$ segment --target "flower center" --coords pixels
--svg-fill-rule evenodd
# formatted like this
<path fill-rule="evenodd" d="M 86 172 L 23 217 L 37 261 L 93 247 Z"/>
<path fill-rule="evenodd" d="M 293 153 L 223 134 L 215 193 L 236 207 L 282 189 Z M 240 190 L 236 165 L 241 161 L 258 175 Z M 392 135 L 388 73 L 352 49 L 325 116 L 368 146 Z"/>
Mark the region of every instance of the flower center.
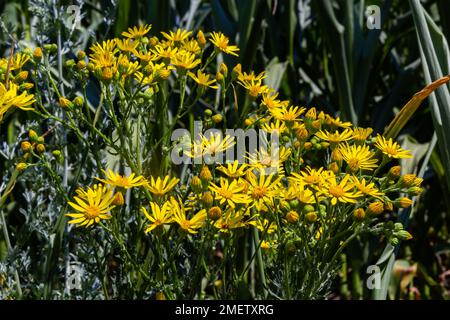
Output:
<path fill-rule="evenodd" d="M 354 172 L 359 170 L 360 168 L 360 163 L 359 159 L 355 158 L 352 158 L 348 160 L 348 165 L 350 169 L 350 170 Z"/>
<path fill-rule="evenodd" d="M 226 50 L 228 46 L 228 42 L 227 40 L 223 40 L 218 42 L 218 47 L 223 50 Z"/>
<path fill-rule="evenodd" d="M 385 150 L 385 152 L 389 154 L 390 155 L 396 155 L 397 153 L 397 149 L 392 147 L 386 147 Z"/>
<path fill-rule="evenodd" d="M 335 186 L 331 186 L 329 189 L 330 194 L 335 197 L 337 198 L 342 197 L 345 193 L 344 189 L 341 187 L 337 185 Z"/>
<path fill-rule="evenodd" d="M 253 97 L 257 97 L 259 94 L 260 90 L 260 86 L 258 85 L 254 85 L 249 88 L 249 94 Z"/>
<path fill-rule="evenodd" d="M 85 209 L 86 214 L 89 218 L 93 218 L 97 217 L 100 213 L 100 211 L 98 207 L 96 206 L 90 206 Z"/>
<path fill-rule="evenodd" d="M 293 121 L 297 119 L 297 116 L 295 114 L 291 113 L 287 113 L 283 115 L 283 120 L 288 121 Z"/>
<path fill-rule="evenodd" d="M 304 181 L 308 184 L 318 184 L 320 182 L 320 178 L 321 177 L 317 176 L 309 175 L 311 176 L 306 176 L 304 177 Z"/>
<path fill-rule="evenodd" d="M 259 199 L 263 198 L 266 193 L 267 193 L 267 189 L 266 187 L 258 186 L 254 188 L 252 195 L 254 199 Z"/>
<path fill-rule="evenodd" d="M 219 190 L 221 191 L 219 192 L 221 196 L 227 199 L 231 199 L 233 195 L 232 191 L 228 190 L 221 189 L 223 190 Z"/>
<path fill-rule="evenodd" d="M 183 220 L 181 224 L 180 224 L 182 229 L 187 230 L 190 228 L 190 221 L 188 220 L 184 220 L 184 222 Z"/>
<path fill-rule="evenodd" d="M 129 186 L 130 184 L 129 180 L 128 179 L 128 178 L 120 176 L 121 177 L 118 177 L 116 182 L 117 182 L 118 185 L 125 187 L 125 186 Z"/>

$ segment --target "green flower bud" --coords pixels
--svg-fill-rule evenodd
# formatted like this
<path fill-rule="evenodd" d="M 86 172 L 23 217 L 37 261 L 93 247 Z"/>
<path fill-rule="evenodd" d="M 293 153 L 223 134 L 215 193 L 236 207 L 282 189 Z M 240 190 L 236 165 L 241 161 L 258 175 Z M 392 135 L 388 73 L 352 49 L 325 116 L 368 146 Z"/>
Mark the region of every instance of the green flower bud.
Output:
<path fill-rule="evenodd" d="M 303 209 L 304 214 L 305 213 L 312 212 L 316 209 L 311 205 L 305 205 Z"/>
<path fill-rule="evenodd" d="M 402 230 L 400 231 L 399 231 L 395 234 L 397 238 L 398 237 L 401 240 L 408 240 L 412 239 L 412 235 L 407 231 L 406 230 Z"/>

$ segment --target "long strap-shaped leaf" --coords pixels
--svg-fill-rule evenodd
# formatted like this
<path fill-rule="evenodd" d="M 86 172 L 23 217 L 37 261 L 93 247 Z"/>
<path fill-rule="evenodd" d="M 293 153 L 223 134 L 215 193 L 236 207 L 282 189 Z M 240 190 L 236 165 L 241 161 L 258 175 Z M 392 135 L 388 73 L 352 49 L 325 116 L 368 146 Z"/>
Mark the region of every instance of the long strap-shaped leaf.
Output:
<path fill-rule="evenodd" d="M 384 136 L 387 138 L 395 138 L 399 134 L 401 130 L 409 120 L 418 108 L 424 99 L 425 99 L 434 91 L 439 87 L 444 84 L 450 81 L 450 74 L 435 81 L 428 85 L 420 91 L 415 94 L 394 118 L 384 132 Z"/>

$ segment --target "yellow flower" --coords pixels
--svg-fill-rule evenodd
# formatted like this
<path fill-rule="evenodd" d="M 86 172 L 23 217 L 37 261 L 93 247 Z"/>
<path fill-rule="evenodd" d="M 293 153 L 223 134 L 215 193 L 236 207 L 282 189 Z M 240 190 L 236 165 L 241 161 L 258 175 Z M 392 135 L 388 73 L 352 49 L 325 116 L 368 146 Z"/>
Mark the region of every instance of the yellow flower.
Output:
<path fill-rule="evenodd" d="M 228 135 L 227 134 L 224 138 L 220 132 L 210 134 L 209 138 L 203 135 L 200 136 L 200 140 L 197 139 L 193 142 L 191 150 L 185 152 L 189 157 L 196 158 L 201 157 L 205 155 L 212 156 L 214 157 L 217 153 L 223 152 L 232 147 L 235 143 L 234 138 Z"/>
<path fill-rule="evenodd" d="M 231 208 L 235 208 L 236 204 L 247 204 L 251 201 L 247 195 L 243 193 L 245 186 L 241 184 L 239 186 L 238 180 L 233 180 L 230 184 L 227 179 L 220 178 L 220 186 L 213 183 L 210 184 L 209 188 L 215 195 L 216 200 L 221 204 L 227 203 Z"/>
<path fill-rule="evenodd" d="M 152 26 L 150 25 L 143 25 L 139 26 L 129 27 L 127 33 L 126 31 L 122 32 L 122 36 L 133 39 L 138 39 L 146 35 L 150 30 Z"/>
<path fill-rule="evenodd" d="M 137 176 L 133 173 L 127 177 L 113 172 L 112 170 L 108 169 L 107 171 L 103 170 L 101 170 L 105 173 L 106 177 L 106 181 L 105 179 L 95 178 L 98 180 L 106 184 L 113 186 L 122 187 L 120 188 L 128 189 L 133 187 L 142 186 L 146 184 L 147 184 L 147 182 L 144 178 L 143 176 Z"/>
<path fill-rule="evenodd" d="M 211 79 L 210 81 L 210 75 L 208 75 L 204 73 L 200 70 L 197 70 L 197 75 L 193 74 L 195 73 L 189 72 L 186 74 L 193 79 L 199 86 L 204 87 L 208 87 L 213 89 L 217 89 L 218 87 L 217 85 L 213 85 L 216 81 L 215 79 Z"/>
<path fill-rule="evenodd" d="M 275 222 L 270 222 L 269 220 L 265 219 L 256 219 L 249 222 L 249 223 L 258 229 L 262 232 L 267 232 L 267 234 L 270 234 L 277 230 L 277 226 Z"/>
<path fill-rule="evenodd" d="M 145 62 L 153 61 L 157 60 L 161 58 L 158 54 L 153 51 L 143 52 L 136 51 L 133 52 L 135 56 L 141 60 L 141 62 Z M 144 64 L 146 63 L 142 63 Z"/>
<path fill-rule="evenodd" d="M 166 59 L 170 59 L 170 60 L 174 59 L 178 51 L 178 48 L 166 47 L 166 48 L 161 45 L 157 45 L 153 51 L 155 55 L 159 57 L 160 58 Z"/>
<path fill-rule="evenodd" d="M 330 126 L 335 127 L 345 128 L 349 128 L 353 125 L 352 124 L 351 122 L 342 122 L 339 117 L 335 118 L 334 118 L 329 115 L 325 115 L 325 123 Z"/>
<path fill-rule="evenodd" d="M 322 186 L 328 178 L 335 176 L 333 172 L 325 170 L 322 166 L 318 169 L 314 169 L 308 166 L 300 172 L 300 174 L 293 172 L 290 179 L 301 184 L 302 183 L 313 186 L 318 187 Z"/>
<path fill-rule="evenodd" d="M 346 174 L 340 182 L 337 181 L 336 176 L 332 176 L 326 181 L 326 185 L 320 189 L 321 192 L 331 199 L 331 204 L 336 205 L 338 201 L 342 203 L 356 203 L 358 198 L 362 196 L 362 193 L 359 191 L 353 191 L 354 187 L 353 183 L 351 183 L 350 179 L 350 175 Z"/>
<path fill-rule="evenodd" d="M 358 146 L 354 145 L 350 146 L 347 142 L 345 145 L 341 145 L 339 149 L 344 161 L 346 162 L 350 171 L 355 173 L 360 170 L 372 170 L 377 167 L 377 159 L 372 159 L 374 153 L 370 151 L 369 146 Z"/>
<path fill-rule="evenodd" d="M 361 143 L 365 142 L 368 137 L 372 134 L 373 130 L 372 128 L 358 128 L 360 127 L 353 129 L 353 140 L 357 141 L 357 142 Z"/>
<path fill-rule="evenodd" d="M 316 133 L 316 136 L 323 140 L 327 141 L 331 144 L 336 145 L 342 142 L 349 141 L 352 137 L 352 130 L 350 129 L 346 129 L 342 132 L 336 131 L 333 133 L 328 132 L 327 130 L 323 130 Z"/>
<path fill-rule="evenodd" d="M 107 40 L 100 43 L 96 43 L 90 47 L 90 49 L 93 53 L 91 54 L 100 54 L 111 53 L 115 53 L 118 51 L 116 47 L 116 41 L 112 40 Z"/>
<path fill-rule="evenodd" d="M 227 163 L 226 167 L 222 165 L 217 168 L 217 170 L 222 172 L 226 175 L 231 178 L 236 178 L 244 176 L 247 172 L 249 168 L 247 164 L 239 164 L 239 160 L 236 160 L 232 163 Z"/>
<path fill-rule="evenodd" d="M 267 241 L 263 240 L 262 242 L 261 240 L 261 246 L 260 244 L 261 249 L 266 251 L 270 249 L 276 249 L 278 245 L 277 240 Z"/>
<path fill-rule="evenodd" d="M 310 120 L 312 121 L 317 119 L 317 115 L 316 108 L 313 107 L 309 109 L 308 110 L 305 115 L 305 119 Z"/>
<path fill-rule="evenodd" d="M 352 179 L 353 184 L 362 194 L 370 196 L 377 198 L 381 200 L 381 197 L 385 194 L 381 192 L 375 187 L 375 183 L 370 181 L 366 183 L 366 181 L 364 177 L 360 182 L 356 176 L 353 176 Z"/>
<path fill-rule="evenodd" d="M 27 54 L 23 53 L 18 53 L 14 55 L 10 68 L 11 71 L 21 69 L 30 58 Z"/>
<path fill-rule="evenodd" d="M 192 31 L 188 31 L 184 29 L 177 29 L 177 31 L 176 32 L 170 31 L 169 33 L 163 32 L 160 33 L 166 38 L 166 39 L 172 43 L 177 42 L 181 42 L 188 38 L 192 33 Z"/>
<path fill-rule="evenodd" d="M 258 95 L 262 94 L 268 91 L 269 89 L 266 85 L 262 85 L 262 80 L 258 80 L 250 79 L 251 80 L 244 79 L 240 80 L 239 78 L 238 83 L 246 89 L 251 97 L 256 98 L 258 97 Z"/>
<path fill-rule="evenodd" d="M 130 53 L 134 52 L 137 47 L 139 44 L 139 42 L 137 41 L 133 41 L 133 39 L 122 39 L 124 40 L 119 39 L 115 39 L 116 44 L 119 49 L 124 52 L 128 52 Z"/>
<path fill-rule="evenodd" d="M 151 177 L 151 179 L 145 186 L 150 192 L 156 196 L 160 196 L 161 197 L 172 190 L 176 185 L 179 181 L 179 179 L 174 177 L 171 180 L 169 176 L 165 176 L 162 180 L 159 176 L 155 181 L 154 177 Z"/>
<path fill-rule="evenodd" d="M 245 212 L 242 210 L 234 210 L 233 208 L 229 208 L 219 219 L 213 222 L 213 226 L 220 230 L 218 231 L 223 233 L 227 233 L 237 228 L 246 227 L 248 223 L 245 218 Z"/>
<path fill-rule="evenodd" d="M 279 135 L 280 135 L 286 132 L 288 129 L 284 122 L 283 122 L 279 120 L 275 120 L 268 123 L 264 123 L 262 127 L 263 130 L 269 133 L 276 133 Z"/>
<path fill-rule="evenodd" d="M 179 50 L 171 60 L 171 63 L 175 66 L 182 69 L 186 69 L 186 70 L 195 68 L 195 67 L 201 63 L 200 59 L 196 58 L 196 55 L 188 51 L 184 50 Z"/>
<path fill-rule="evenodd" d="M 265 74 L 265 71 L 263 71 L 257 75 L 253 72 L 255 71 L 251 71 L 250 73 L 242 72 L 243 73 L 239 72 L 238 75 L 238 80 L 243 81 L 261 81 L 267 77 Z M 266 91 L 268 92 L 272 92 L 275 90 L 271 89 L 270 89 Z"/>
<path fill-rule="evenodd" d="M 171 208 L 173 212 L 173 221 L 175 222 L 185 231 L 192 234 L 196 234 L 198 232 L 197 229 L 200 229 L 203 225 L 207 215 L 205 208 L 196 213 L 191 219 L 187 219 L 185 207 L 172 197 L 170 200 Z"/>
<path fill-rule="evenodd" d="M 386 155 L 390 158 L 397 158 L 395 159 L 404 158 L 410 158 L 411 156 L 410 152 L 407 150 L 402 149 L 398 143 L 393 141 L 392 138 L 387 139 L 381 135 L 377 135 L 375 146 L 376 147 L 380 150 Z"/>
<path fill-rule="evenodd" d="M 201 49 L 198 42 L 194 39 L 193 39 L 189 41 L 185 41 L 182 47 L 184 49 L 187 51 L 191 52 L 195 54 L 197 54 L 201 52 Z"/>
<path fill-rule="evenodd" d="M 266 92 L 262 93 L 262 97 L 261 104 L 265 106 L 269 111 L 273 109 L 275 109 L 283 107 L 287 107 L 289 103 L 289 101 L 282 101 L 278 99 L 277 98 L 279 94 L 279 93 L 272 90 L 267 90 Z"/>
<path fill-rule="evenodd" d="M 66 214 L 66 216 L 74 218 L 67 223 L 71 224 L 77 224 L 80 226 L 90 227 L 93 223 L 97 223 L 104 219 L 109 219 L 112 217 L 109 213 L 115 206 L 111 204 L 115 198 L 112 190 L 101 184 L 97 184 L 92 188 L 89 187 L 86 191 L 80 188 L 76 192 L 78 196 L 74 196 L 75 202 L 69 202 L 67 203 L 78 212 Z"/>
<path fill-rule="evenodd" d="M 140 72 L 135 72 L 135 76 L 139 83 L 144 86 L 149 85 L 147 86 L 152 86 L 164 80 L 168 79 L 171 73 L 175 68 L 173 66 L 167 65 L 164 63 L 154 63 L 150 61 L 145 68 L 147 72 L 150 71 L 151 73 L 146 76 Z"/>
<path fill-rule="evenodd" d="M 18 86 L 10 81 L 9 86 L 7 90 L 4 84 L 0 82 L 0 120 L 1 122 L 5 114 L 13 108 L 19 108 L 23 110 L 33 110 L 33 108 L 29 107 L 35 100 L 33 95 L 29 94 L 25 91 L 20 94 L 18 92 Z"/>
<path fill-rule="evenodd" d="M 142 207 L 141 210 L 143 213 L 151 223 L 146 229 L 144 233 L 148 233 L 159 226 L 173 222 L 173 218 L 171 214 L 171 202 L 167 201 L 160 207 L 156 202 L 150 202 L 151 214 L 147 212 L 146 208 Z"/>
<path fill-rule="evenodd" d="M 276 119 L 288 122 L 299 121 L 300 119 L 299 117 L 305 112 L 306 108 L 303 107 L 301 108 L 297 106 L 291 106 L 290 108 L 280 107 L 282 108 L 272 109 L 270 110 L 272 114 Z"/>
<path fill-rule="evenodd" d="M 143 86 L 150 86 L 150 87 L 157 84 L 157 82 L 153 75 L 154 74 L 152 74 L 148 76 L 144 76 L 144 75 L 142 72 L 138 71 L 134 73 L 135 80 L 139 81 L 137 82 Z"/>
<path fill-rule="evenodd" d="M 138 71 L 141 67 L 137 61 L 133 62 L 130 62 L 127 56 L 122 54 L 116 59 L 113 69 L 118 70 L 122 77 L 121 79 L 124 80 Z"/>
<path fill-rule="evenodd" d="M 249 196 L 252 200 L 252 205 L 255 205 L 257 210 L 260 211 L 264 205 L 274 206 L 273 198 L 278 194 L 280 186 L 281 177 L 274 179 L 274 174 L 267 175 L 261 170 L 258 177 L 254 174 L 249 171 L 247 175 L 247 180 L 249 183 L 247 192 Z"/>
<path fill-rule="evenodd" d="M 303 181 L 298 181 L 297 178 L 290 176 L 292 177 L 288 177 L 289 185 L 287 189 L 285 189 L 281 195 L 287 201 L 291 200 L 296 199 L 305 204 L 312 204 L 316 202 L 316 198 L 317 196 L 319 202 L 323 198 L 318 195 L 314 198 L 314 194 L 307 186 Z"/>
<path fill-rule="evenodd" d="M 119 51 L 116 47 L 116 42 L 113 40 L 108 40 L 101 43 L 97 43 L 91 46 L 90 49 L 93 52 L 89 56 L 90 63 L 93 65 L 94 70 L 97 70 L 106 68 L 110 68 L 114 67 L 116 60 L 115 54 Z"/>
<path fill-rule="evenodd" d="M 286 161 L 291 153 L 291 149 L 283 147 L 279 148 L 277 145 L 276 147 L 268 146 L 271 148 L 262 147 L 257 151 L 250 153 L 248 157 L 249 161 L 249 165 L 253 168 L 260 170 L 263 169 L 273 170 L 277 171 L 279 175 L 284 174 L 283 162 Z"/>
<path fill-rule="evenodd" d="M 238 56 L 237 52 L 239 51 L 239 47 L 232 45 L 228 45 L 229 41 L 229 39 L 224 35 L 220 32 L 212 32 L 210 41 L 214 44 L 213 45 L 221 51 L 228 54 L 235 55 L 233 56 Z"/>

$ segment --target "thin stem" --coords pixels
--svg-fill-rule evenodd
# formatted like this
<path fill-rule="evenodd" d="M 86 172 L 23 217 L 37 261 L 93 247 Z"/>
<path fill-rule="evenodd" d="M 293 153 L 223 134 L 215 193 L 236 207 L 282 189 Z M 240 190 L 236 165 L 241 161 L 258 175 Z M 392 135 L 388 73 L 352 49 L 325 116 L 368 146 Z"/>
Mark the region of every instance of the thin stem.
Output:
<path fill-rule="evenodd" d="M 3 233 L 9 254 L 12 252 L 12 247 L 7 226 L 3 211 L 3 205 L 6 200 L 7 196 L 11 193 L 15 185 L 19 171 L 15 170 L 14 171 L 6 187 L 4 194 L 0 198 L 0 216 L 2 227 Z M 14 266 L 14 275 L 16 283 L 17 290 L 19 297 L 22 297 L 22 293 L 20 280 L 17 269 Z"/>

